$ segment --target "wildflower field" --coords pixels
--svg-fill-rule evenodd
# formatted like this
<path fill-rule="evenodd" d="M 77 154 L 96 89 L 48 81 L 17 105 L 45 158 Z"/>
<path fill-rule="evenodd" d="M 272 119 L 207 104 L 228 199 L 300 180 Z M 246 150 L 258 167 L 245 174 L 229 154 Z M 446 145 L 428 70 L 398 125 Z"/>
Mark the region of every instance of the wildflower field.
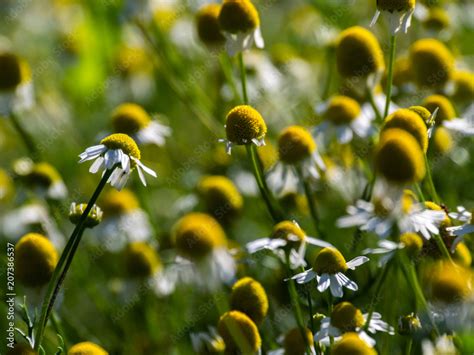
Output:
<path fill-rule="evenodd" d="M 0 0 L 0 226 L 1 256 L 0 355 L 45 355 L 266 354 L 271 355 L 474 354 L 474 275 L 472 265 L 474 222 L 474 1 L 466 0 Z"/>

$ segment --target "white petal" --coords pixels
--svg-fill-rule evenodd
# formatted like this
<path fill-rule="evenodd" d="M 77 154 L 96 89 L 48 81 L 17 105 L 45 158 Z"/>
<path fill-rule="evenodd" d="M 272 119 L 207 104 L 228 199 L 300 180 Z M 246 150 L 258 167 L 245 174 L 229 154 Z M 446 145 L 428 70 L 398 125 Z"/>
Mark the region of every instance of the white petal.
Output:
<path fill-rule="evenodd" d="M 323 292 L 330 286 L 330 279 L 329 274 L 326 274 L 326 273 L 319 276 L 317 278 L 318 282 L 318 286 L 317 287 L 318 291 Z"/>
<path fill-rule="evenodd" d="M 339 280 L 336 276 L 337 275 L 330 275 L 330 287 L 331 293 L 334 297 L 338 297 L 339 298 L 343 297 L 343 290 Z"/>
<path fill-rule="evenodd" d="M 99 156 L 90 167 L 88 171 L 94 174 L 98 172 L 104 165 L 104 158 L 100 156 Z"/>
<path fill-rule="evenodd" d="M 361 265 L 369 261 L 369 258 L 365 256 L 359 256 L 347 262 L 347 267 L 350 269 L 354 270 L 356 267 Z"/>

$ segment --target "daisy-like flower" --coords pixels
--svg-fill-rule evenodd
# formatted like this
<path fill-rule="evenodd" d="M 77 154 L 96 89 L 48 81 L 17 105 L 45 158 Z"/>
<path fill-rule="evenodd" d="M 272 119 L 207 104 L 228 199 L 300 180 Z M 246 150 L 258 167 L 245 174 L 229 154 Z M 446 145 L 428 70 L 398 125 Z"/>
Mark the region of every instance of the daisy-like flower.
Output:
<path fill-rule="evenodd" d="M 266 238 L 261 238 L 248 243 L 246 246 L 247 251 L 252 254 L 262 250 L 270 250 L 284 263 L 286 263 L 286 256 L 289 252 L 290 267 L 293 269 L 306 266 L 305 257 L 306 248 L 308 244 L 324 248 L 329 247 L 334 247 L 329 243 L 306 235 L 306 234 L 295 221 L 282 221 L 275 225 L 270 236 Z"/>
<path fill-rule="evenodd" d="M 102 222 L 103 212 L 98 206 L 94 204 L 85 221 L 83 225 L 87 228 L 93 228 Z M 69 219 L 72 223 L 77 225 L 81 219 L 82 215 L 87 207 L 87 203 L 79 203 L 73 202 L 70 206 Z"/>
<path fill-rule="evenodd" d="M 103 212 L 103 221 L 94 231 L 95 238 L 94 243 L 104 247 L 111 252 L 116 252 L 122 249 L 127 243 L 148 241 L 152 235 L 152 229 L 147 214 L 142 210 L 136 197 L 130 190 L 125 189 L 121 191 L 111 190 L 106 192 L 98 202 Z"/>
<path fill-rule="evenodd" d="M 218 21 L 223 34 L 226 39 L 226 49 L 229 55 L 233 56 L 243 51 L 251 48 L 254 43 L 257 48 L 264 48 L 264 42 L 260 28 L 260 20 L 258 12 L 250 0 L 224 0 L 218 17 Z"/>
<path fill-rule="evenodd" d="M 124 103 L 117 107 L 112 114 L 112 123 L 115 133 L 121 133 L 126 134 L 133 138 L 138 144 L 154 144 L 158 146 L 161 146 L 165 144 L 165 139 L 171 135 L 171 129 L 163 124 L 159 123 L 156 119 L 152 119 L 146 111 L 139 105 L 132 103 Z"/>
<path fill-rule="evenodd" d="M 225 38 L 221 32 L 218 18 L 221 10 L 221 5 L 216 3 L 212 3 L 204 5 L 200 8 L 196 15 L 195 21 L 196 25 L 196 29 L 199 39 L 207 46 L 211 49 L 222 46 L 221 45 L 225 42 Z"/>
<path fill-rule="evenodd" d="M 451 212 L 447 215 L 451 218 L 463 223 L 461 225 L 448 227 L 446 229 L 449 235 L 456 237 L 455 238 L 451 246 L 451 252 L 454 252 L 459 244 L 463 241 L 465 236 L 468 234 L 474 233 L 474 226 L 472 223 L 472 212 L 468 211 L 462 206 L 457 206 L 457 212 Z"/>
<path fill-rule="evenodd" d="M 94 343 L 87 341 L 85 342 L 78 343 L 70 347 L 68 351 L 68 355 L 80 355 L 84 354 L 97 355 L 108 355 L 108 353 L 105 349 L 98 345 Z"/>
<path fill-rule="evenodd" d="M 34 163 L 29 164 L 23 172 L 22 177 L 27 185 L 35 191 L 41 196 L 53 199 L 64 199 L 67 195 L 67 189 L 59 173 L 51 164 L 44 162 Z"/>
<path fill-rule="evenodd" d="M 219 139 L 219 142 L 222 142 L 226 144 L 226 150 L 227 154 L 231 154 L 232 145 L 243 145 L 254 144 L 257 146 L 264 146 L 265 144 L 264 138 L 267 131 L 267 127 L 265 121 L 258 111 L 248 105 L 240 105 L 233 108 L 226 116 L 226 126 L 225 124 L 227 139 Z"/>
<path fill-rule="evenodd" d="M 373 312 L 368 325 L 367 324 L 368 314 L 364 314 L 350 302 L 342 302 L 334 306 L 330 316 L 322 319 L 320 329 L 315 335 L 316 341 L 329 345 L 330 343 L 330 337 L 338 338 L 347 332 L 354 332 L 372 348 L 376 343 L 375 340 L 366 333 L 365 328 L 374 335 L 377 331 L 389 333 L 390 335 L 394 335 L 394 328 L 382 320 L 381 314 L 377 312 Z"/>
<path fill-rule="evenodd" d="M 176 261 L 176 265 L 179 270 L 181 278 L 186 282 L 196 283 L 204 288 L 213 289 L 222 282 L 228 283 L 234 280 L 236 267 L 234 259 L 227 249 L 227 239 L 224 231 L 218 222 L 212 216 L 202 213 L 188 213 L 175 223 L 172 232 L 172 240 L 178 254 Z"/>
<path fill-rule="evenodd" d="M 333 345 L 331 351 L 331 355 L 345 355 L 349 354 L 372 355 L 376 355 L 377 353 L 374 349 L 369 346 L 365 341 L 361 339 L 357 333 L 352 332 L 348 332 L 343 334 L 341 338 Z"/>
<path fill-rule="evenodd" d="M 30 69 L 27 63 L 23 60 L 19 58 L 14 54 L 9 52 L 0 52 L 0 68 L 2 68 L 0 75 L 0 114 L 8 116 L 13 112 L 27 109 L 33 106 L 34 99 L 33 96 L 33 88 Z"/>
<path fill-rule="evenodd" d="M 386 16 L 388 20 L 391 33 L 394 34 L 398 33 L 401 29 L 405 33 L 406 33 L 411 24 L 411 19 L 415 9 L 416 0 L 377 0 L 377 9 L 375 14 L 371 22 L 370 26 L 372 27 L 377 21 L 381 13 L 382 13 Z"/>
<path fill-rule="evenodd" d="M 268 184 L 280 195 L 292 189 L 291 184 L 295 182 L 301 183 L 298 175 L 298 171 L 302 172 L 303 178 L 313 182 L 319 179 L 320 175 L 319 171 L 325 171 L 325 165 L 317 149 L 317 147 L 310 133 L 304 128 L 300 126 L 290 126 L 282 131 L 278 139 L 278 146 L 279 160 L 268 173 Z"/>
<path fill-rule="evenodd" d="M 285 334 L 278 337 L 277 342 L 283 347 L 268 352 L 269 355 L 308 355 L 308 344 L 309 346 L 309 350 L 311 355 L 315 355 L 316 353 L 314 346 L 314 340 L 312 332 L 307 328 L 304 329 L 305 337 L 303 337 L 301 330 L 299 327 L 290 330 Z"/>
<path fill-rule="evenodd" d="M 332 247 L 322 249 L 317 255 L 312 268 L 296 275 L 290 278 L 300 284 L 307 283 L 316 278 L 318 285 L 317 287 L 319 292 L 323 292 L 330 287 L 331 294 L 335 297 L 341 298 L 343 295 L 343 287 L 347 288 L 353 291 L 358 291 L 358 286 L 355 282 L 350 280 L 344 273 L 349 269 L 353 270 L 357 267 L 370 260 L 364 256 L 359 256 L 347 262 L 342 254 L 336 249 Z"/>
<path fill-rule="evenodd" d="M 381 267 L 387 264 L 387 263 L 395 254 L 398 250 L 405 249 L 410 256 L 414 256 L 418 254 L 421 250 L 423 246 L 423 241 L 419 235 L 414 233 L 405 233 L 400 236 L 399 243 L 387 240 L 381 240 L 377 242 L 377 248 L 368 248 L 363 250 L 362 254 L 366 255 L 370 254 L 375 255 L 382 255 L 378 262 L 378 266 Z"/>
<path fill-rule="evenodd" d="M 219 354 L 223 352 L 225 348 L 225 344 L 223 339 L 217 332 L 216 327 L 208 327 L 208 331 L 206 332 L 203 331 L 190 334 L 191 342 L 193 350 L 196 354 L 202 355 L 207 354 Z"/>
<path fill-rule="evenodd" d="M 246 314 L 257 325 L 261 325 L 263 322 L 268 312 L 269 304 L 267 295 L 263 286 L 257 281 L 250 277 L 243 277 L 236 282 L 232 287 L 231 299 L 230 300 L 231 309 L 240 311 Z"/>
<path fill-rule="evenodd" d="M 254 322 L 245 314 L 239 311 L 233 310 L 225 313 L 220 317 L 217 328 L 219 334 L 224 340 L 226 353 L 231 354 L 242 354 L 255 355 L 260 353 L 262 343 L 260 334 L 259 334 L 258 329 Z"/>
<path fill-rule="evenodd" d="M 327 142 L 335 135 L 339 143 L 344 144 L 350 142 L 355 135 L 362 138 L 368 137 L 373 130 L 371 124 L 373 119 L 373 115 L 368 115 L 366 111 L 362 110 L 358 102 L 351 98 L 346 96 L 334 96 L 326 102 L 318 105 L 315 109 L 316 113 L 323 117 L 323 122 L 313 128 L 315 136 L 322 135 Z"/>
<path fill-rule="evenodd" d="M 141 181 L 146 187 L 146 181 L 143 171 L 156 178 L 156 173 L 151 169 L 147 167 L 140 161 L 141 155 L 139 148 L 133 139 L 128 135 L 120 133 L 116 133 L 108 136 L 101 140 L 100 144 L 87 148 L 84 152 L 79 155 L 80 159 L 79 163 L 91 160 L 95 160 L 88 171 L 95 174 L 100 170 L 109 171 L 113 170 L 107 182 L 120 191 L 124 187 L 131 173 L 135 167 L 138 172 Z"/>

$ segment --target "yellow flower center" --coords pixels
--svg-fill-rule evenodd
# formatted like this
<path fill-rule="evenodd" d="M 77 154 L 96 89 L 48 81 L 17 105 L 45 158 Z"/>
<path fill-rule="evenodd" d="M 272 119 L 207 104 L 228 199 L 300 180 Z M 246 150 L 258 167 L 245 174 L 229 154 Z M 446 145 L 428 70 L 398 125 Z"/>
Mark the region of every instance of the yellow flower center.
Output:
<path fill-rule="evenodd" d="M 449 27 L 450 23 L 450 19 L 448 13 L 443 8 L 439 7 L 434 7 L 429 9 L 428 16 L 423 23 L 426 28 L 431 29 L 435 31 L 440 31 L 444 29 Z"/>
<path fill-rule="evenodd" d="M 435 39 L 422 39 L 415 42 L 410 48 L 410 58 L 412 65 L 412 71 L 414 75 L 414 79 L 419 87 L 435 88 L 439 88 L 445 85 L 450 78 L 454 67 L 454 59 L 450 51 L 439 41 Z"/>
<path fill-rule="evenodd" d="M 415 6 L 415 0 L 377 0 L 377 7 L 380 11 L 399 12 L 405 12 L 414 8 Z"/>
<path fill-rule="evenodd" d="M 218 18 L 218 20 L 220 27 L 223 31 L 235 34 L 239 32 L 245 33 L 253 30 L 259 27 L 260 21 L 258 12 L 250 0 L 224 0 Z"/>
<path fill-rule="evenodd" d="M 368 346 L 366 342 L 361 339 L 357 333 L 350 332 L 343 334 L 342 339 L 334 344 L 331 350 L 331 355 L 377 355 L 376 351 Z"/>
<path fill-rule="evenodd" d="M 131 103 L 126 103 L 119 106 L 113 111 L 112 116 L 112 124 L 116 133 L 121 133 L 129 135 L 135 134 L 142 129 L 146 127 L 150 123 L 151 119 L 147 112 L 139 105 Z"/>
<path fill-rule="evenodd" d="M 446 262 L 437 268 L 435 273 L 431 277 L 431 290 L 433 299 L 437 301 L 449 304 L 461 302 L 468 297 L 468 295 L 472 294 L 471 284 L 472 280 L 472 272 L 468 269 L 467 269 Z"/>
<path fill-rule="evenodd" d="M 199 10 L 196 16 L 196 22 L 197 32 L 200 39 L 203 43 L 210 45 L 218 45 L 224 42 L 225 39 L 221 32 L 218 19 L 221 8 L 221 4 L 212 3 L 204 6 Z"/>
<path fill-rule="evenodd" d="M 425 165 L 423 152 L 415 138 L 410 134 L 403 130 L 396 128 L 392 128 L 384 131 L 381 136 L 379 144 L 377 148 L 375 159 L 375 164 L 378 171 L 388 180 L 393 182 L 402 184 L 420 181 L 425 176 Z"/>
<path fill-rule="evenodd" d="M 286 334 L 283 341 L 283 347 L 285 351 L 285 354 L 301 355 L 305 355 L 307 352 L 307 345 L 313 346 L 314 340 L 312 332 L 307 328 L 304 329 L 305 338 L 303 338 L 300 328 L 294 328 L 289 331 Z"/>
<path fill-rule="evenodd" d="M 103 211 L 106 218 L 123 214 L 130 212 L 139 208 L 139 203 L 134 193 L 126 189 L 120 191 L 114 190 L 110 190 L 105 194 L 103 195 L 102 200 L 100 205 Z"/>
<path fill-rule="evenodd" d="M 233 143 L 239 145 L 250 144 L 253 139 L 260 139 L 264 137 L 267 131 L 267 127 L 262 117 L 259 112 L 250 106 L 246 105 L 235 106 L 227 115 L 226 120 L 226 131 L 228 140 Z"/>
<path fill-rule="evenodd" d="M 331 324 L 337 328 L 345 332 L 352 331 L 356 330 L 356 328 L 361 328 L 365 323 L 365 321 L 361 311 L 350 302 L 341 302 L 335 306 L 331 314 Z"/>
<path fill-rule="evenodd" d="M 400 236 L 400 242 L 404 245 L 404 249 L 410 257 L 414 257 L 418 255 L 422 249 L 423 247 L 423 240 L 418 234 L 414 233 L 405 233 Z"/>
<path fill-rule="evenodd" d="M 275 225 L 273 228 L 271 236 L 272 239 L 282 239 L 288 241 L 287 247 L 291 249 L 297 249 L 305 238 L 305 232 L 297 225 L 291 221 L 282 221 Z"/>
<path fill-rule="evenodd" d="M 155 271 L 161 267 L 161 262 L 155 250 L 145 242 L 134 242 L 129 244 L 125 250 L 124 255 L 125 268 L 127 275 L 133 278 L 144 278 L 152 276 L 155 272 Z"/>
<path fill-rule="evenodd" d="M 84 224 L 86 228 L 92 228 L 98 225 L 102 220 L 103 212 L 98 206 L 94 205 L 86 218 Z M 69 214 L 69 220 L 74 224 L 78 224 L 81 217 L 87 206 L 86 203 L 79 204 L 73 203 L 71 206 Z"/>
<path fill-rule="evenodd" d="M 430 124 L 430 121 L 432 113 L 424 107 L 422 106 L 412 106 L 407 109 L 414 112 L 420 116 L 425 123 L 426 125 Z"/>
<path fill-rule="evenodd" d="M 375 36 L 370 31 L 358 26 L 345 29 L 340 35 L 337 42 L 336 51 L 337 68 L 341 76 L 345 78 L 350 77 L 364 77 L 370 74 L 380 72 L 384 69 L 384 64 L 383 53 Z"/>
<path fill-rule="evenodd" d="M 91 342 L 83 342 L 75 345 L 70 348 L 68 352 L 68 355 L 108 355 L 108 352 L 98 345 L 95 344 Z"/>
<path fill-rule="evenodd" d="M 225 313 L 220 317 L 217 328 L 218 332 L 225 342 L 226 348 L 226 353 L 231 354 L 254 354 L 258 352 L 261 346 L 261 338 L 256 325 L 247 315 L 239 311 L 230 311 Z"/>
<path fill-rule="evenodd" d="M 214 248 L 224 246 L 226 243 L 226 238 L 224 230 L 214 218 L 204 213 L 189 213 L 180 219 L 173 228 L 173 240 L 177 250 L 180 254 L 191 259 L 198 260 L 210 254 Z"/>
<path fill-rule="evenodd" d="M 42 162 L 43 163 L 38 163 L 34 165 L 31 171 L 27 174 L 25 178 L 28 184 L 40 186 L 46 188 L 50 187 L 54 183 L 62 181 L 61 177 L 57 171 L 53 166 L 48 163 Z"/>
<path fill-rule="evenodd" d="M 411 335 L 418 331 L 422 328 L 421 323 L 418 317 L 412 313 L 412 314 L 407 315 L 400 318 L 399 321 L 398 326 L 398 330 L 399 334 L 404 335 Z"/>
<path fill-rule="evenodd" d="M 457 246 L 454 253 L 453 258 L 455 262 L 461 266 L 468 268 L 471 266 L 472 261 L 472 257 L 471 253 L 469 249 L 466 245 L 466 244 L 462 242 L 457 245 Z"/>
<path fill-rule="evenodd" d="M 372 202 L 374 207 L 374 214 L 382 218 L 386 218 L 391 212 L 392 211 L 391 206 L 387 206 L 387 200 L 382 198 L 375 198 Z"/>
<path fill-rule="evenodd" d="M 417 198 L 415 194 L 412 190 L 406 189 L 403 192 L 402 199 L 401 197 L 402 212 L 407 215 L 410 211 L 414 203 L 417 202 Z"/>
<path fill-rule="evenodd" d="M 232 181 L 224 176 L 207 176 L 200 181 L 197 188 L 199 194 L 203 199 L 206 206 L 206 210 L 217 219 L 224 222 L 230 222 L 230 220 L 241 212 L 243 205 L 243 200 L 242 196 Z"/>
<path fill-rule="evenodd" d="M 23 236 L 18 242 L 15 247 L 16 267 L 16 275 L 21 283 L 29 287 L 40 287 L 48 283 L 52 276 L 54 270 L 58 261 L 58 254 L 52 243 L 43 235 L 35 233 L 30 233 Z"/>
<path fill-rule="evenodd" d="M 279 157 L 282 162 L 289 164 L 296 164 L 305 159 L 311 156 L 311 155 L 316 149 L 316 145 L 310 133 L 304 128 L 300 126 L 290 126 L 282 131 L 278 139 L 278 147 Z"/>
<path fill-rule="evenodd" d="M 446 154 L 450 152 L 452 149 L 454 145 L 453 139 L 449 131 L 444 127 L 439 127 L 434 131 L 433 140 L 433 144 L 436 150 L 437 151 L 442 154 Z"/>
<path fill-rule="evenodd" d="M 443 121 L 447 120 L 451 120 L 456 117 L 456 113 L 454 108 L 452 104 L 449 99 L 444 96 L 440 95 L 432 95 L 428 97 L 423 101 L 423 106 L 432 113 L 433 113 L 436 108 L 440 108 L 439 109 L 436 116 L 435 123 L 438 125 L 442 124 Z"/>
<path fill-rule="evenodd" d="M 1 67 L 0 76 L 0 91 L 10 91 L 15 89 L 22 81 L 22 77 L 21 66 L 19 58 L 15 55 L 11 53 L 0 53 L 0 69 Z"/>
<path fill-rule="evenodd" d="M 428 137 L 427 128 L 425 123 L 421 117 L 417 113 L 412 110 L 406 109 L 399 109 L 388 116 L 385 121 L 382 131 L 392 128 L 398 128 L 404 130 L 409 133 L 414 136 L 425 154 L 428 147 Z"/>
<path fill-rule="evenodd" d="M 261 284 L 252 278 L 249 277 L 245 277 L 240 279 L 233 285 L 232 290 L 230 303 L 231 305 L 231 309 L 245 313 L 249 317 L 257 324 L 261 324 L 267 314 L 269 305 L 268 304 L 268 299 L 265 290 Z"/>
<path fill-rule="evenodd" d="M 337 125 L 342 125 L 351 123 L 355 119 L 360 115 L 361 109 L 359 103 L 355 100 L 349 97 L 345 96 L 333 96 L 330 101 L 327 109 L 324 114 L 324 118 L 329 121 Z"/>
<path fill-rule="evenodd" d="M 470 102 L 474 96 L 474 73 L 467 71 L 456 71 L 453 75 L 454 92 L 452 96 L 454 100 Z"/>
<path fill-rule="evenodd" d="M 339 272 L 345 272 L 348 268 L 344 257 L 337 249 L 333 248 L 323 248 L 317 255 L 313 265 L 313 270 L 319 275 L 326 273 L 329 274 L 335 274 Z"/>
<path fill-rule="evenodd" d="M 110 135 L 105 138 L 101 140 L 100 144 L 104 144 L 107 148 L 112 150 L 121 149 L 123 153 L 135 158 L 138 160 L 142 157 L 139 149 L 135 141 L 129 136 L 125 134 L 119 133 L 114 134 Z M 131 162 L 132 166 L 134 164 L 133 159 Z"/>
<path fill-rule="evenodd" d="M 399 57 L 395 62 L 394 68 L 393 71 L 393 84 L 398 87 L 408 83 L 412 80 L 411 65 L 411 63 L 408 57 Z"/>

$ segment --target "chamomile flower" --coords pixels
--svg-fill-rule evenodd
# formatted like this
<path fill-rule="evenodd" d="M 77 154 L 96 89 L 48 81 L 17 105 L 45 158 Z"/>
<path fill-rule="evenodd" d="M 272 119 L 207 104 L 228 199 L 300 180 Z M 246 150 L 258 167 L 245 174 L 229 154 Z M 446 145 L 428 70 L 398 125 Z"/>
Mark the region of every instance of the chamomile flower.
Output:
<path fill-rule="evenodd" d="M 219 21 L 219 16 L 221 9 L 221 5 L 216 3 L 211 3 L 205 5 L 200 8 L 196 15 L 195 24 L 196 22 L 196 29 L 199 39 L 207 46 L 211 48 L 219 47 L 221 45 L 225 42 L 225 38 L 221 32 Z"/>
<path fill-rule="evenodd" d="M 340 34 L 336 44 L 336 62 L 338 71 L 342 78 L 349 80 L 361 88 L 360 89 L 364 94 L 367 88 L 374 88 L 380 80 L 385 68 L 383 54 L 379 43 L 375 36 L 365 28 L 358 26 L 354 26 L 345 30 Z"/>
<path fill-rule="evenodd" d="M 300 327 L 295 328 L 291 329 L 285 334 L 284 334 L 277 339 L 278 343 L 283 347 L 281 348 L 267 352 L 270 355 L 304 355 L 308 354 L 308 345 L 309 347 L 311 355 L 315 355 L 316 353 L 314 346 L 314 340 L 312 332 L 307 328 L 304 329 L 304 335 L 303 337 Z"/>
<path fill-rule="evenodd" d="M 152 229 L 147 214 L 142 210 L 136 197 L 130 190 L 125 189 L 121 191 L 110 190 L 105 193 L 99 201 L 99 205 L 103 212 L 103 222 L 93 231 L 96 236 L 94 243 L 105 246 L 106 249 L 112 252 L 116 252 L 120 250 L 129 242 L 143 242 L 149 240 L 152 234 Z"/>
<path fill-rule="evenodd" d="M 462 70 L 458 70 L 453 73 L 451 86 L 449 87 L 447 91 L 450 97 L 456 102 L 469 104 L 472 103 L 472 99 L 474 96 L 474 72 Z"/>
<path fill-rule="evenodd" d="M 231 309 L 240 311 L 244 313 L 256 323 L 254 324 L 260 325 L 266 317 L 269 307 L 268 302 L 268 298 L 264 288 L 259 282 L 249 277 L 245 277 L 238 280 L 232 287 L 231 297 L 230 301 Z"/>
<path fill-rule="evenodd" d="M 320 329 L 315 335 L 316 340 L 325 344 L 329 344 L 329 337 L 339 338 L 343 334 L 349 332 L 354 332 L 372 348 L 375 344 L 375 340 L 368 335 L 364 329 L 366 326 L 368 314 L 362 314 L 362 312 L 350 302 L 341 302 L 334 306 L 330 316 L 322 319 Z M 393 336 L 395 329 L 383 321 L 379 312 L 373 312 L 370 319 L 367 329 L 370 333 L 375 334 L 377 331 L 382 332 L 386 332 Z"/>
<path fill-rule="evenodd" d="M 217 332 L 216 328 L 212 327 L 209 327 L 207 332 L 198 332 L 190 334 L 191 342 L 193 350 L 196 354 L 200 355 L 221 354 L 225 349 L 225 344 L 222 338 Z"/>
<path fill-rule="evenodd" d="M 0 66 L 1 70 L 0 75 L 0 115 L 8 116 L 13 112 L 27 109 L 33 106 L 33 88 L 30 69 L 26 62 L 13 53 L 7 52 L 0 52 Z"/>
<path fill-rule="evenodd" d="M 413 79 L 420 89 L 421 88 L 437 89 L 445 87 L 452 76 L 454 65 L 454 59 L 448 48 L 442 43 L 435 39 L 420 39 L 412 44 L 409 51 L 409 55 L 412 67 Z"/>
<path fill-rule="evenodd" d="M 220 28 L 226 40 L 226 49 L 229 55 L 232 56 L 251 48 L 254 43 L 257 48 L 264 48 L 264 42 L 260 28 L 260 20 L 258 12 L 250 0 L 224 0 L 218 16 L 218 20 Z"/>
<path fill-rule="evenodd" d="M 91 210 L 85 220 L 84 225 L 85 228 L 92 228 L 98 225 L 102 220 L 103 215 L 103 211 L 98 206 L 94 204 Z M 87 207 L 87 203 L 78 203 L 74 202 L 70 204 L 69 219 L 73 224 L 77 225 L 79 222 L 83 214 Z"/>
<path fill-rule="evenodd" d="M 398 33 L 401 29 L 405 33 L 406 33 L 411 24 L 411 18 L 415 10 L 415 0 L 377 0 L 377 9 L 375 14 L 371 22 L 370 26 L 373 26 L 377 21 L 381 13 L 382 13 L 386 16 L 388 20 L 391 33 L 394 34 Z"/>
<path fill-rule="evenodd" d="M 232 145 L 243 145 L 254 144 L 257 146 L 261 146 L 265 145 L 264 137 L 266 136 L 267 128 L 265 121 L 258 111 L 248 105 L 240 105 L 233 108 L 226 116 L 226 124 L 225 126 L 227 138 L 225 139 L 219 139 L 219 142 L 224 142 L 226 145 L 226 150 L 227 154 L 231 154 Z"/>
<path fill-rule="evenodd" d="M 256 325 L 248 316 L 241 312 L 233 310 L 223 314 L 220 318 L 217 327 L 219 335 L 223 338 L 225 345 L 225 353 L 228 354 L 242 353 L 243 354 L 254 355 L 260 352 L 261 345 L 262 341 Z"/>
<path fill-rule="evenodd" d="M 29 233 L 22 237 L 17 243 L 15 247 L 15 256 L 16 276 L 21 283 L 28 287 L 35 288 L 46 285 L 50 281 L 59 258 L 56 249 L 49 239 L 43 235 L 35 233 Z"/>
<path fill-rule="evenodd" d="M 372 131 L 371 124 L 374 116 L 368 115 L 367 110 L 363 110 L 357 101 L 347 96 L 334 96 L 326 102 L 318 105 L 315 109 L 316 113 L 323 117 L 323 122 L 316 126 L 313 131 L 316 136 L 323 136 L 326 142 L 329 142 L 334 135 L 340 144 L 344 144 L 352 141 L 354 135 L 363 138 L 368 137 Z"/>
<path fill-rule="evenodd" d="M 289 126 L 280 133 L 278 140 L 278 150 L 279 160 L 268 173 L 268 183 L 279 195 L 283 194 L 286 190 L 291 189 L 291 183 L 299 181 L 299 170 L 306 181 L 317 181 L 320 177 L 320 171 L 325 171 L 325 165 L 317 149 L 317 147 L 309 131 L 300 126 Z"/>
<path fill-rule="evenodd" d="M 24 173 L 25 173 L 22 177 L 28 187 L 29 186 L 41 196 L 53 199 L 64 199 L 67 195 L 67 189 L 58 171 L 51 164 L 44 162 L 32 163 Z"/>
<path fill-rule="evenodd" d="M 224 231 L 217 221 L 209 215 L 202 213 L 193 213 L 187 214 L 177 221 L 173 227 L 172 234 L 172 240 L 177 252 L 179 256 L 176 260 L 177 266 L 181 268 L 182 273 L 181 275 L 184 280 L 193 282 L 206 288 L 214 288 L 222 282 L 230 282 L 234 279 L 236 266 L 233 258 L 230 254 L 227 248 L 227 239 Z"/>
<path fill-rule="evenodd" d="M 290 278 L 300 284 L 307 283 L 316 278 L 318 284 L 317 288 L 319 292 L 323 292 L 329 288 L 333 296 L 340 298 L 343 296 L 343 287 L 347 288 L 353 291 L 357 291 L 358 287 L 356 283 L 348 278 L 344 273 L 349 269 L 353 270 L 357 267 L 370 260 L 364 256 L 359 256 L 347 262 L 342 254 L 336 249 L 332 247 L 326 247 L 320 251 L 316 257 L 312 268 L 296 275 Z"/>
<path fill-rule="evenodd" d="M 261 238 L 248 243 L 246 246 L 247 251 L 252 254 L 262 250 L 271 250 L 276 256 L 280 258 L 283 263 L 286 263 L 287 252 L 289 253 L 290 267 L 293 269 L 306 266 L 305 257 L 306 248 L 307 244 L 325 248 L 328 247 L 334 247 L 329 243 L 306 235 L 306 234 L 295 221 L 282 221 L 275 225 L 270 236 L 266 238 Z"/>
<path fill-rule="evenodd" d="M 144 165 L 140 160 L 141 156 L 140 150 L 134 140 L 128 135 L 120 133 L 115 133 L 101 140 L 100 144 L 87 148 L 84 152 L 79 155 L 80 159 L 79 163 L 91 160 L 95 160 L 88 172 L 95 173 L 102 169 L 112 172 L 107 182 L 120 191 L 125 185 L 133 169 L 137 170 L 142 183 L 146 186 L 146 181 L 143 171 L 156 178 L 156 173 L 152 170 Z"/>
<path fill-rule="evenodd" d="M 113 128 L 115 133 L 119 133 L 126 134 L 133 138 L 138 144 L 154 144 L 158 146 L 161 146 L 165 144 L 165 139 L 171 135 L 171 129 L 163 124 L 159 123 L 156 119 L 152 119 L 148 113 L 139 105 L 132 103 L 125 103 L 120 105 L 113 111 L 111 119 Z"/>
<path fill-rule="evenodd" d="M 344 355 L 348 354 L 369 355 L 376 355 L 377 353 L 374 349 L 369 346 L 366 342 L 359 337 L 359 335 L 353 332 L 347 332 L 334 344 L 331 350 L 331 355 Z"/>
<path fill-rule="evenodd" d="M 69 348 L 68 353 L 68 355 L 108 355 L 109 353 L 104 349 L 100 346 L 94 343 L 90 342 L 86 341 L 88 342 L 84 342 L 78 343 Z"/>

